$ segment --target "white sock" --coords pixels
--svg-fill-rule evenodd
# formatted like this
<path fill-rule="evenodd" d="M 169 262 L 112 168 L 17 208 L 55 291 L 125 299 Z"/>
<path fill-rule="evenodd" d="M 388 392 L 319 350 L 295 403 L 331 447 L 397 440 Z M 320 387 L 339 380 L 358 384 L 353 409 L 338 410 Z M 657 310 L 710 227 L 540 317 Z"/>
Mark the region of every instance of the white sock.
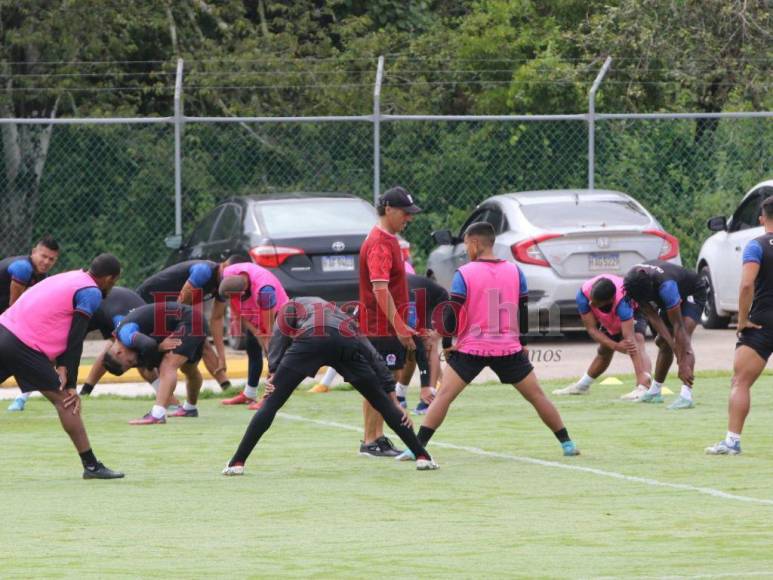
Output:
<path fill-rule="evenodd" d="M 692 389 L 688 386 L 683 384 L 681 388 L 680 395 L 683 398 L 687 400 L 692 401 Z"/>
<path fill-rule="evenodd" d="M 183 404 L 183 409 L 186 411 L 196 410 L 196 405 L 193 405 L 191 404 L 187 401 L 186 400 Z"/>
<path fill-rule="evenodd" d="M 577 386 L 584 389 L 588 389 L 594 381 L 595 379 L 591 377 L 586 373 L 585 373 L 582 378 L 578 381 Z"/>
<path fill-rule="evenodd" d="M 330 387 L 337 374 L 337 372 L 333 367 L 329 367 L 322 379 L 320 383 L 326 386 Z"/>
<path fill-rule="evenodd" d="M 165 407 L 157 405 L 154 404 L 152 408 L 151 413 L 152 416 L 157 419 L 161 419 L 165 417 L 166 413 L 166 411 Z"/>
<path fill-rule="evenodd" d="M 406 394 L 407 386 L 402 384 L 398 381 L 395 385 L 395 388 L 396 396 L 401 398 L 405 398 Z"/>
<path fill-rule="evenodd" d="M 257 391 L 258 387 L 256 386 L 245 385 L 243 392 L 245 396 L 252 399 L 256 399 L 257 397 Z"/>
<path fill-rule="evenodd" d="M 30 398 L 31 394 L 31 392 L 25 392 L 18 396 L 17 398 L 20 398 L 26 401 Z"/>
<path fill-rule="evenodd" d="M 647 394 L 657 395 L 661 394 L 662 385 L 663 384 L 654 380 L 653 380 L 650 387 L 647 392 L 649 393 Z"/>
<path fill-rule="evenodd" d="M 726 435 L 725 442 L 728 446 L 735 446 L 740 443 L 741 438 L 740 434 L 728 431 Z"/>
<path fill-rule="evenodd" d="M 160 383 L 160 378 L 158 378 L 153 381 L 150 384 L 156 394 L 158 394 Z"/>

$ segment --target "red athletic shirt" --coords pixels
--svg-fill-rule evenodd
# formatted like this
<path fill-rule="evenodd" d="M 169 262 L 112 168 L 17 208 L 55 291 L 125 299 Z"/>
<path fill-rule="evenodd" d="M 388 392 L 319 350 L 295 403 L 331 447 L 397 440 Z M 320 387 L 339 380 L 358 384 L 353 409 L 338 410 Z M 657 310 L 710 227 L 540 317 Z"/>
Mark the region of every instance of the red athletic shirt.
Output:
<path fill-rule="evenodd" d="M 397 237 L 387 232 L 377 224 L 369 234 L 361 248 L 359 260 L 359 280 L 360 326 L 366 336 L 397 336 L 395 331 L 378 305 L 373 290 L 372 283 L 376 281 L 386 281 L 399 315 L 406 321 L 409 298 L 407 280 L 401 251 Z"/>

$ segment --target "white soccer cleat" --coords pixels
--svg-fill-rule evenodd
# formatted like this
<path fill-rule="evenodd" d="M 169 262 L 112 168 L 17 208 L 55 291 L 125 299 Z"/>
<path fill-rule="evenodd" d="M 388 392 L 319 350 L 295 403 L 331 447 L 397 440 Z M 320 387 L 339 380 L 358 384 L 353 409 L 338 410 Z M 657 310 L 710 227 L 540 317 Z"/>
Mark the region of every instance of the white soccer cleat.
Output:
<path fill-rule="evenodd" d="M 632 401 L 636 401 L 643 395 L 648 392 L 648 388 L 642 385 L 638 385 L 634 390 L 626 394 L 620 396 L 622 400 Z"/>
<path fill-rule="evenodd" d="M 580 383 L 575 383 L 564 388 L 553 390 L 552 393 L 559 396 L 570 395 L 585 395 L 589 393 L 591 387 L 583 387 L 578 384 Z"/>
<path fill-rule="evenodd" d="M 428 470 L 435 470 L 439 469 L 439 466 L 434 460 L 430 459 L 421 458 L 421 459 L 416 460 L 416 469 L 421 471 Z"/>
<path fill-rule="evenodd" d="M 231 466 L 226 465 L 226 466 L 222 471 L 222 475 L 227 476 L 239 476 L 244 474 L 244 469 L 245 469 L 243 465 L 239 465 Z"/>

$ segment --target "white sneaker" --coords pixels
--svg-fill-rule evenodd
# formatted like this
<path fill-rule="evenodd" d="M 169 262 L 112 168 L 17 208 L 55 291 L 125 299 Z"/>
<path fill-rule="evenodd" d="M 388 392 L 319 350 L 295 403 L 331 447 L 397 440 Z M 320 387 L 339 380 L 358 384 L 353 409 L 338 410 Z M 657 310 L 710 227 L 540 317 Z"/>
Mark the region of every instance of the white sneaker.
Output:
<path fill-rule="evenodd" d="M 234 466 L 230 466 L 226 465 L 226 466 L 222 471 L 222 475 L 227 476 L 239 476 L 244 474 L 244 465 L 240 466 L 238 465 Z"/>
<path fill-rule="evenodd" d="M 585 395 L 589 393 L 591 387 L 584 387 L 579 385 L 579 383 L 576 383 L 561 389 L 552 390 L 552 394 L 561 396 L 566 395 Z"/>
<path fill-rule="evenodd" d="M 439 465 L 435 461 L 431 459 L 424 459 L 424 458 L 416 460 L 416 470 L 434 470 L 439 469 Z"/>
<path fill-rule="evenodd" d="M 621 400 L 633 401 L 637 400 L 648 391 L 648 388 L 642 385 L 638 385 L 634 390 L 626 394 L 620 396 Z"/>

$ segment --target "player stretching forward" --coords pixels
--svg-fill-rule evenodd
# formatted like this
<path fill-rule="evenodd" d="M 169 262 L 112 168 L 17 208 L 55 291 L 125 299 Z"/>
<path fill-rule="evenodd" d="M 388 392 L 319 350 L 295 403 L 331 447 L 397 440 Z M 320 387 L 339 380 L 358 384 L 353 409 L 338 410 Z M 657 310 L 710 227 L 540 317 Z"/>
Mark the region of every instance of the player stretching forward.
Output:
<path fill-rule="evenodd" d="M 446 335 L 443 340 L 444 350 L 447 354 L 447 368 L 443 375 L 442 386 L 429 408 L 418 434 L 419 442 L 425 446 L 442 423 L 451 404 L 467 385 L 486 367 L 492 368 L 502 383 L 511 383 L 535 409 L 545 425 L 549 427 L 559 441 L 566 456 L 579 455 L 579 450 L 571 439 L 558 411 L 542 390 L 519 337 L 527 333 L 527 290 L 525 277 L 516 265 L 493 256 L 495 232 L 491 224 L 480 222 L 469 226 L 465 233 L 464 242 L 470 262 L 457 270 L 452 281 L 451 300 L 460 304 L 456 344 L 451 348 L 451 337 Z M 444 315 L 446 332 L 453 327 L 453 314 L 448 307 Z M 403 460 L 411 458 L 409 452 L 404 452 L 398 458 Z"/>
<path fill-rule="evenodd" d="M 750 409 L 750 389 L 765 368 L 773 349 L 773 195 L 763 201 L 760 222 L 765 227 L 765 234 L 748 242 L 743 253 L 743 262 L 739 296 L 739 308 L 737 332 L 739 339 L 736 347 L 734 361 L 734 374 L 732 378 L 728 409 L 728 429 L 725 439 L 705 450 L 708 455 L 736 455 L 741 453 L 740 440 L 745 421 Z"/>
<path fill-rule="evenodd" d="M 607 370 L 616 351 L 630 355 L 636 375 L 638 385 L 633 392 L 623 396 L 624 399 L 636 399 L 647 391 L 651 380 L 651 363 L 645 348 L 646 319 L 638 313 L 624 293 L 622 277 L 604 274 L 587 280 L 578 292 L 576 297 L 577 307 L 584 325 L 591 338 L 599 344 L 596 356 L 591 363 L 585 375 L 576 383 L 567 387 L 553 391 L 553 395 L 581 395 L 589 393 L 592 382 Z"/>

